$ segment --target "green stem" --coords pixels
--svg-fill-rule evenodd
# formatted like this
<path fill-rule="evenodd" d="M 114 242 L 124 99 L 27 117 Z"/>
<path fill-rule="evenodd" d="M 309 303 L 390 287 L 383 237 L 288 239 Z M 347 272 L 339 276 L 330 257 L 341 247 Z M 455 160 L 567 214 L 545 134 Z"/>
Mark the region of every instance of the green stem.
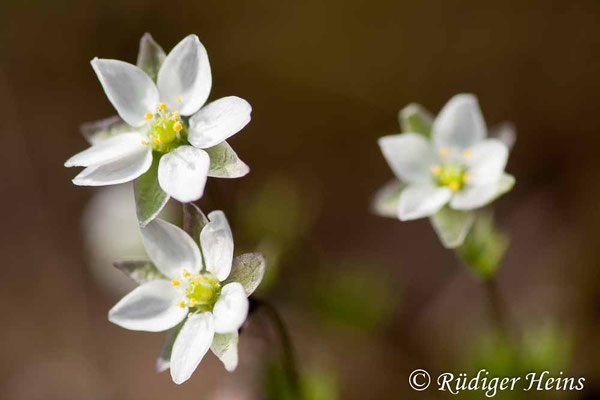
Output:
<path fill-rule="evenodd" d="M 290 388 L 294 399 L 298 400 L 302 399 L 299 375 L 296 360 L 294 348 L 292 344 L 288 330 L 281 316 L 274 306 L 263 300 L 252 297 L 250 300 L 250 313 L 257 310 L 262 309 L 266 315 L 270 318 L 275 328 L 281 344 L 283 360 L 283 365 L 290 384 Z"/>

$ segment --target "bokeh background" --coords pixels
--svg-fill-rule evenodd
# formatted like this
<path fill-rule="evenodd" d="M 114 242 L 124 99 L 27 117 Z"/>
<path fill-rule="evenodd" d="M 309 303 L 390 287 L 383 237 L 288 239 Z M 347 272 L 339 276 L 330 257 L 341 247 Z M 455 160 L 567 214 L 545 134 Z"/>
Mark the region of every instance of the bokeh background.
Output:
<path fill-rule="evenodd" d="M 392 176 L 375 142 L 380 135 L 398 132 L 397 111 L 409 102 L 419 102 L 436 113 L 454 93 L 477 93 L 488 125 L 508 120 L 516 124 L 518 137 L 507 170 L 518 178 L 513 191 L 495 203 L 495 218 L 512 241 L 498 280 L 512 327 L 524 337 L 523 354 L 533 368 L 587 378 L 583 393 L 542 393 L 541 398 L 598 398 L 600 394 L 600 276 L 598 250 L 600 175 L 598 152 L 600 141 L 600 3 L 596 1 L 274 1 L 32 1 L 4 2 L 0 20 L 0 133 L 2 140 L 0 274 L 0 398 L 14 400 L 57 399 L 287 399 L 276 337 L 265 318 L 251 317 L 240 345 L 241 366 L 230 375 L 209 355 L 189 382 L 177 388 L 166 373 L 158 375 L 153 370 L 163 335 L 126 331 L 107 322 L 106 311 L 127 291 L 128 281 L 111 271 L 110 260 L 135 251 L 135 221 L 131 219 L 132 199 L 127 186 L 115 190 L 74 187 L 69 180 L 77 173 L 62 166 L 66 158 L 88 146 L 78 131 L 81 123 L 115 114 L 88 62 L 96 56 L 135 62 L 140 36 L 149 31 L 167 51 L 188 33 L 197 33 L 209 53 L 214 78 L 211 99 L 233 94 L 248 99 L 253 107 L 253 121 L 229 142 L 253 170 L 240 180 L 209 180 L 207 194 L 198 204 L 205 211 L 224 209 L 232 224 L 238 252 L 260 250 L 269 256 L 268 275 L 259 295 L 277 305 L 292 333 L 307 398 L 324 400 L 349 399 L 445 398 L 432 390 L 416 394 L 406 383 L 412 369 L 460 372 L 485 368 L 497 374 L 521 373 L 512 365 L 513 351 L 495 342 L 487 297 L 480 280 L 441 245 L 427 220 L 405 223 L 372 215 L 368 209 L 373 193 Z M 176 205 L 168 218 L 179 219 Z"/>

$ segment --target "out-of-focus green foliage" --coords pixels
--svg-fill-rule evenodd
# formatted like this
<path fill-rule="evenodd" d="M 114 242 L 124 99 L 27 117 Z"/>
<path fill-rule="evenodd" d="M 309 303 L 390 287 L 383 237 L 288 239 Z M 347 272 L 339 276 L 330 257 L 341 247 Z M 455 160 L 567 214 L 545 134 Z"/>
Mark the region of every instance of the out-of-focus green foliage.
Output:
<path fill-rule="evenodd" d="M 339 399 L 339 386 L 337 377 L 333 371 L 320 368 L 316 369 L 310 369 L 303 372 L 300 378 L 300 390 L 301 400 L 335 400 Z M 272 363 L 267 368 L 265 377 L 264 388 L 264 398 L 267 400 L 300 400 L 295 397 L 285 371 L 280 364 Z"/>
<path fill-rule="evenodd" d="M 246 192 L 238 206 L 239 211 L 237 225 L 239 234 L 243 236 L 248 247 L 244 250 L 251 251 L 259 250 L 264 254 L 267 261 L 267 266 L 263 280 L 258 290 L 262 292 L 268 289 L 275 280 L 279 272 L 281 260 L 290 252 L 302 245 L 304 239 L 313 225 L 318 209 L 314 191 L 303 187 L 296 182 L 286 177 L 279 175 L 274 175 L 267 179 L 259 186 Z"/>
<path fill-rule="evenodd" d="M 466 370 L 470 376 L 474 376 L 481 369 L 489 370 L 489 376 L 504 377 L 522 377 L 517 390 L 497 392 L 495 399 L 563 398 L 564 393 L 549 391 L 542 392 L 540 397 L 536 397 L 536 393 L 522 391 L 523 387 L 523 381 L 527 374 L 533 372 L 540 373 L 548 370 L 551 376 L 558 376 L 561 371 L 567 371 L 572 359 L 573 342 L 571 336 L 562 331 L 553 323 L 533 325 L 526 328 L 519 340 L 508 341 L 496 332 L 486 332 L 473 341 L 466 354 Z M 464 397 L 472 399 L 481 399 L 483 394 L 479 391 L 464 392 Z"/>
<path fill-rule="evenodd" d="M 499 231 L 495 226 L 493 218 L 491 214 L 477 215 L 474 225 L 466 237 L 464 242 L 461 246 L 457 248 L 457 252 L 460 257 L 476 274 L 485 279 L 492 277 L 495 275 L 509 246 L 510 241 L 508 236 Z"/>
<path fill-rule="evenodd" d="M 398 294 L 394 293 L 387 280 L 372 263 L 366 262 L 358 264 L 354 263 L 343 263 L 335 268 L 322 268 L 327 271 L 333 271 L 328 275 L 317 276 L 313 285 L 313 294 L 311 298 L 316 311 L 322 316 L 325 323 L 335 326 L 336 328 L 357 329 L 365 331 L 372 331 L 378 329 L 393 317 L 392 307 L 397 303 Z"/>

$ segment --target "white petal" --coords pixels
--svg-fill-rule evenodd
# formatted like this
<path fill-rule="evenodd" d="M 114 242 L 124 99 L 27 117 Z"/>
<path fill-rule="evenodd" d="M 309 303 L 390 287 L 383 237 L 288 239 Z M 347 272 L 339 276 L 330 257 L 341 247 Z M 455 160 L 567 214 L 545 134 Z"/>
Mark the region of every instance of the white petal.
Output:
<path fill-rule="evenodd" d="M 163 156 L 160 161 L 158 171 L 158 180 L 161 187 L 170 196 L 183 203 L 197 200 L 202 197 L 206 182 L 210 163 L 210 159 L 208 155 L 204 150 L 195 148 L 191 146 L 184 145 L 179 147 Z"/>
<path fill-rule="evenodd" d="M 188 139 L 193 146 L 200 148 L 205 148 L 215 146 L 233 135 L 242 129 L 250 121 L 252 108 L 249 103 L 245 100 L 235 96 L 230 96 L 219 99 L 208 104 L 191 117 L 189 121 L 190 129 Z"/>
<path fill-rule="evenodd" d="M 103 164 L 126 156 L 147 149 L 147 145 L 141 144 L 145 140 L 144 136 L 136 132 L 131 132 L 117 135 L 104 140 L 73 156 L 64 163 L 65 167 L 82 166 L 87 167 L 92 165 Z"/>
<path fill-rule="evenodd" d="M 454 209 L 465 210 L 479 208 L 484 206 L 503 194 L 511 190 L 515 181 L 512 175 L 504 174 L 497 182 L 481 186 L 468 186 L 459 192 L 455 193 L 449 205 Z"/>
<path fill-rule="evenodd" d="M 155 280 L 143 284 L 132 291 L 124 297 L 109 311 L 108 320 L 124 328 L 132 330 L 155 332 L 163 331 L 171 328 L 175 326 L 184 319 L 187 313 L 187 308 L 183 308 L 178 305 L 179 293 L 168 280 Z"/>
<path fill-rule="evenodd" d="M 157 84 L 159 89 L 161 101 L 166 102 L 169 108 L 179 110 L 181 115 L 190 115 L 199 110 L 206 101 L 210 92 L 212 82 L 211 71 L 206 50 L 196 35 L 189 35 L 177 44 L 170 52 L 162 65 L 158 75 Z M 180 95 L 181 102 L 177 100 Z"/>
<path fill-rule="evenodd" d="M 448 147 L 466 148 L 475 144 L 486 137 L 486 126 L 476 97 L 469 94 L 459 94 L 450 99 L 441 111 L 435 120 L 433 126 L 432 138 L 437 148 Z"/>
<path fill-rule="evenodd" d="M 214 337 L 213 317 L 210 312 L 204 312 L 199 314 L 190 314 L 179 333 L 174 343 L 171 355 L 170 364 L 171 375 L 174 383 L 180 384 L 189 379 L 199 364 L 210 347 Z"/>
<path fill-rule="evenodd" d="M 401 192 L 398 211 L 399 217 L 402 221 L 412 220 L 433 215 L 450 200 L 452 193 L 450 189 L 446 187 L 437 187 L 433 185 L 410 185 Z"/>
<path fill-rule="evenodd" d="M 215 334 L 213 340 L 211 347 L 212 352 L 222 361 L 226 370 L 230 372 L 234 371 L 238 364 L 238 344 L 239 336 L 237 331 L 226 334 Z"/>
<path fill-rule="evenodd" d="M 434 162 L 434 155 L 430 144 L 426 138 L 419 134 L 411 133 L 403 133 L 405 134 L 387 136 L 383 137 L 378 140 L 379 145 L 386 160 L 397 177 L 402 180 L 408 182 L 424 182 L 431 179 L 431 173 L 430 169 Z"/>
<path fill-rule="evenodd" d="M 221 290 L 221 294 L 214 306 L 213 310 L 215 333 L 230 333 L 239 329 L 246 319 L 248 313 L 249 303 L 243 286 L 237 282 L 226 284 Z"/>
<path fill-rule="evenodd" d="M 137 178 L 148 170 L 152 163 L 152 152 L 150 147 L 146 146 L 135 149 L 136 151 L 125 156 L 103 164 L 89 166 L 73 179 L 74 184 L 82 186 L 101 186 L 118 184 L 128 182 Z"/>
<path fill-rule="evenodd" d="M 102 85 L 107 96 L 121 117 L 130 125 L 136 127 L 142 126 L 145 122 L 144 116 L 148 112 L 155 112 L 159 102 L 159 98 L 158 91 L 155 84 L 149 76 L 139 68 L 131 64 L 117 60 L 95 58 L 91 62 L 92 66 L 96 73 Z"/>
<path fill-rule="evenodd" d="M 468 168 L 469 184 L 476 186 L 490 184 L 498 181 L 503 172 L 507 162 L 509 150 L 507 146 L 498 139 L 487 139 L 476 145 L 471 150 L 471 154 L 466 160 Z"/>
<path fill-rule="evenodd" d="M 217 211 L 210 212 L 208 216 L 210 222 L 203 228 L 200 234 L 200 240 L 207 270 L 215 275 L 220 281 L 224 281 L 229 275 L 231 270 L 233 257 L 234 245 L 232 233 L 225 214 L 221 211 Z"/>
<path fill-rule="evenodd" d="M 180 228 L 168 222 L 159 219 L 155 219 L 141 229 L 142 239 L 146 250 L 150 258 L 162 273 L 171 278 L 179 278 L 184 268 L 191 273 L 198 273 L 202 268 L 202 258 L 198 247 L 192 238 L 184 231 Z"/>

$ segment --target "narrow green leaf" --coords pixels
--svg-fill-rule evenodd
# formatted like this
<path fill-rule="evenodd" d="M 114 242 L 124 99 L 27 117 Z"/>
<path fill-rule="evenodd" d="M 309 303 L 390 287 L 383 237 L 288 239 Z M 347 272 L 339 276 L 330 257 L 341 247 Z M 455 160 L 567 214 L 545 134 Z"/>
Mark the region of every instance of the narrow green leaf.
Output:
<path fill-rule="evenodd" d="M 474 220 L 474 216 L 473 212 L 469 211 L 454 210 L 447 206 L 444 207 L 430 218 L 430 220 L 434 229 L 445 248 L 455 248 L 461 245 L 464 241 L 467 234 L 472 226 Z"/>
<path fill-rule="evenodd" d="M 167 331 L 159 356 L 156 362 L 156 368 L 157 372 L 162 372 L 170 368 L 170 359 L 174 343 L 180 331 L 187 319 L 187 318 L 180 323 L 176 326 Z"/>
<path fill-rule="evenodd" d="M 371 206 L 371 211 L 377 215 L 385 217 L 398 218 L 398 205 L 401 192 L 406 185 L 396 179 L 386 184 L 375 193 Z"/>
<path fill-rule="evenodd" d="M 431 135 L 433 120 L 432 114 L 419 104 L 411 103 L 402 109 L 398 114 L 399 122 L 403 132 L 410 132 L 419 133 L 427 137 Z"/>
<path fill-rule="evenodd" d="M 89 144 L 95 144 L 114 135 L 125 132 L 135 130 L 128 125 L 118 116 L 112 116 L 101 120 L 84 123 L 80 127 L 80 131 Z"/>
<path fill-rule="evenodd" d="M 263 254 L 258 252 L 256 253 L 247 253 L 234 258 L 231 272 L 224 284 L 232 282 L 240 282 L 246 291 L 247 296 L 249 296 L 256 290 L 263 278 L 266 266 L 266 260 Z"/>
<path fill-rule="evenodd" d="M 141 38 L 137 60 L 137 66 L 149 75 L 153 81 L 156 81 L 159 69 L 166 57 L 166 54 L 160 45 L 156 43 L 149 33 L 145 33 L 143 37 Z"/>
<path fill-rule="evenodd" d="M 134 181 L 134 194 L 136 205 L 136 210 L 139 223 L 143 227 L 156 217 L 169 200 L 169 197 L 161 188 L 158 181 L 158 167 L 160 159 L 160 155 L 154 152 L 152 164 L 149 170 Z"/>
<path fill-rule="evenodd" d="M 118 261 L 113 263 L 114 266 L 139 284 L 154 280 L 163 279 L 169 279 L 163 274 L 162 274 L 152 262 L 148 260 L 126 260 L 122 261 Z"/>
<path fill-rule="evenodd" d="M 201 248 L 199 240 L 200 240 L 200 233 L 202 230 L 209 222 L 208 218 L 204 214 L 197 206 L 192 203 L 184 203 L 183 206 L 183 228 L 193 239 L 198 245 Z"/>
<path fill-rule="evenodd" d="M 225 141 L 217 145 L 206 149 L 210 157 L 210 166 L 208 176 L 220 178 L 237 178 L 242 177 L 249 173 L 250 170 L 247 164 L 240 160 L 235 152 L 228 143 Z"/>

